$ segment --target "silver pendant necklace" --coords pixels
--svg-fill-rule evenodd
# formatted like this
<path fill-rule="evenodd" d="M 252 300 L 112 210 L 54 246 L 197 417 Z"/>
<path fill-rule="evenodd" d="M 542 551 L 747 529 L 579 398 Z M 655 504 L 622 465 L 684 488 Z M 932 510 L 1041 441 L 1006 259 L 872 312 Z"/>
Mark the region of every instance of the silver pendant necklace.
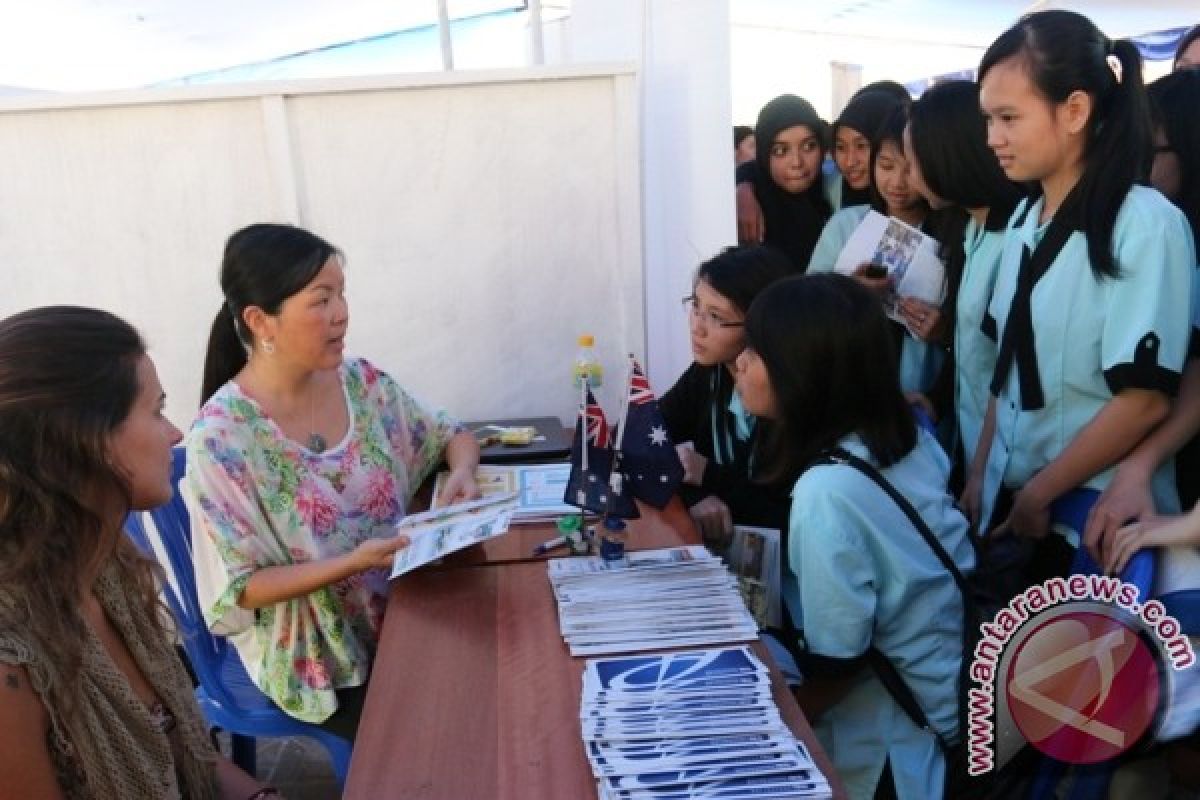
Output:
<path fill-rule="evenodd" d="M 327 442 L 324 436 L 315 430 L 315 389 L 310 395 L 310 432 L 307 441 L 307 446 L 310 451 L 319 454 L 324 452 L 327 447 Z"/>

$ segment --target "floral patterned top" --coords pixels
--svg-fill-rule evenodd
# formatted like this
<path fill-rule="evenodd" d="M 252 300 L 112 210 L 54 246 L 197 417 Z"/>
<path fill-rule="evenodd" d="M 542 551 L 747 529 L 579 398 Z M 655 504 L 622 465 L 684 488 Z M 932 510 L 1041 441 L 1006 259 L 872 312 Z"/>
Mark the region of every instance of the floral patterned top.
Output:
<path fill-rule="evenodd" d="M 351 424 L 344 440 L 319 454 L 290 439 L 232 380 L 217 391 L 201 410 L 186 439 L 187 471 L 181 487 L 191 515 L 197 593 L 207 624 L 214 633 L 228 636 L 257 685 L 286 712 L 307 722 L 324 722 L 337 708 L 334 690 L 365 684 L 377 642 L 386 602 L 387 578 L 385 570 L 372 570 L 350 577 L 308 595 L 251 611 L 236 604 L 251 575 L 260 568 L 316 561 L 348 552 L 367 538 L 392 536 L 417 486 L 441 460 L 445 445 L 462 426 L 446 414 L 429 412 L 385 374 L 364 360 L 349 360 L 340 369 Z"/>

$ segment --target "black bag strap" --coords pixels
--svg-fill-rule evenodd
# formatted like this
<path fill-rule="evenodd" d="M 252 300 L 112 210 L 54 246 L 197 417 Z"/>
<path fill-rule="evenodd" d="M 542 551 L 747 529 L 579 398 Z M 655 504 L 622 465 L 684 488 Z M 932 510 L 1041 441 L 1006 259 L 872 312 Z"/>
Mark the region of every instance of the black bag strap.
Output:
<path fill-rule="evenodd" d="M 906 515 L 914 527 L 953 578 L 963 597 L 964 608 L 970 608 L 973 613 L 975 609 L 970 587 L 965 577 L 959 569 L 954 561 L 920 515 L 907 499 L 887 481 L 880 471 L 865 460 L 848 452 L 842 448 L 838 447 L 830 450 L 819 463 L 833 463 L 854 467 L 876 483 L 895 503 Z"/>
<path fill-rule="evenodd" d="M 953 578 L 962 595 L 964 607 L 964 626 L 969 624 L 974 607 L 966 580 L 948 553 L 924 520 L 907 499 L 869 462 L 839 447 L 830 449 L 818 463 L 847 465 L 856 469 L 876 483 L 895 503 L 904 513 Z M 952 748 L 938 730 L 931 724 L 912 691 L 891 661 L 877 648 L 873 646 L 868 650 L 867 658 L 885 688 L 900 707 L 918 727 L 934 735 L 943 754 L 949 759 Z"/>

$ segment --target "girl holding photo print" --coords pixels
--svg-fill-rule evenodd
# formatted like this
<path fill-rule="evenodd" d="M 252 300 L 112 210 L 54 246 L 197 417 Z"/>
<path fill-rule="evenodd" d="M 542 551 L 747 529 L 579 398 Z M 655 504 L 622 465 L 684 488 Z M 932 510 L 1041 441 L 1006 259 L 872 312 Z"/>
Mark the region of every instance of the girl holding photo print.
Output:
<path fill-rule="evenodd" d="M 918 229 L 926 228 L 931 208 L 909 179 L 909 166 L 904 152 L 903 135 L 907 120 L 907 109 L 898 105 L 888 114 L 876 135 L 871 155 L 872 201 L 871 206 L 856 206 L 842 210 L 830 220 L 822 234 L 809 265 L 809 273 L 832 271 L 849 238 L 871 209 Z M 940 346 L 906 334 L 903 326 L 896 324 L 894 334 L 899 347 L 899 369 L 902 388 L 909 393 L 928 392 L 941 367 L 945 354 Z M 863 263 L 854 274 L 855 279 L 884 299 L 894 298 L 895 278 L 880 269 L 885 265 Z M 881 254 L 883 262 L 891 261 L 896 257 L 892 250 L 898 244 L 884 240 L 890 252 Z M 915 335 L 925 329 L 918 325 Z"/>

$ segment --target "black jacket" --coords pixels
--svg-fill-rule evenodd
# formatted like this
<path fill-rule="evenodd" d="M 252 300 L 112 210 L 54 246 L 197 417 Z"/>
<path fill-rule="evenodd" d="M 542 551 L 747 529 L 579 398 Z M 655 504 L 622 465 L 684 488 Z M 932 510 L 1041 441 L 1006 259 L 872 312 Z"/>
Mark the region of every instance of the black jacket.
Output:
<path fill-rule="evenodd" d="M 734 415 L 728 409 L 733 389 L 733 379 L 725 366 L 707 367 L 693 363 L 658 402 L 672 440 L 677 443 L 692 442 L 694 449 L 708 460 L 701 485 L 682 484 L 679 493 L 688 507 L 714 494 L 728 505 L 735 523 L 787 530 L 790 499 L 786 492 L 751 481 L 753 456 L 760 421 L 750 442 L 737 439 Z M 714 442 L 714 426 L 719 440 Z"/>

